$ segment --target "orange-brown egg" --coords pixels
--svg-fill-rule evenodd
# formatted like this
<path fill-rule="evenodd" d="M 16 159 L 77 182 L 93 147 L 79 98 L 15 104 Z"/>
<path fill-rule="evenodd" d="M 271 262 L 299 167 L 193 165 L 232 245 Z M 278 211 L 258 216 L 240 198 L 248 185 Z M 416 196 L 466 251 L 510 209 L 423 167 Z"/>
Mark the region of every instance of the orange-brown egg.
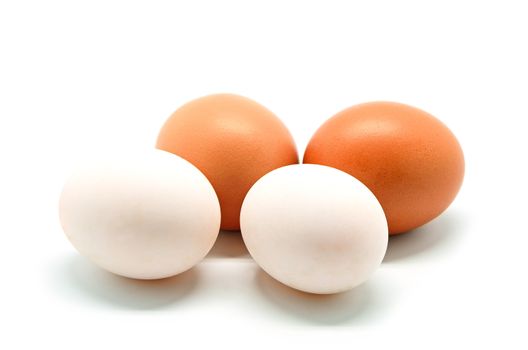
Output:
<path fill-rule="evenodd" d="M 441 214 L 453 201 L 461 186 L 464 174 L 464 159 L 461 147 L 452 132 L 440 121 L 426 112 L 404 104 L 385 102 L 373 102 L 354 106 L 344 110 L 328 120 L 319 128 L 310 141 L 304 156 L 304 163 L 315 163 L 334 167 L 349 173 L 367 185 L 379 200 L 385 212 L 391 234 L 402 233 L 422 225 Z"/>
<path fill-rule="evenodd" d="M 217 94 L 196 99 L 184 105 L 172 114 L 160 131 L 157 142 L 157 148 L 171 152 L 189 161 L 201 170 L 213 185 L 219 199 L 221 208 L 221 228 L 227 230 L 238 230 L 241 205 L 246 194 L 253 184 L 261 177 L 272 170 L 290 164 L 298 163 L 298 154 L 292 137 L 285 125 L 270 111 L 261 105 L 247 98 L 231 94 Z"/>

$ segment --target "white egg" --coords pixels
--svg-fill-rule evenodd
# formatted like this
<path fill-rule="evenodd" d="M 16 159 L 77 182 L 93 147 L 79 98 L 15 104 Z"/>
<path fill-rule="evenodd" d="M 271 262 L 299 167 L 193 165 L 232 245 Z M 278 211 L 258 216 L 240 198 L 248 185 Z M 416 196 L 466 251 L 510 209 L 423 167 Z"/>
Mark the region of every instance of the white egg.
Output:
<path fill-rule="evenodd" d="M 270 275 L 284 284 L 296 289 L 311 293 L 326 294 L 341 292 L 351 289 L 367 280 L 380 265 L 386 252 L 388 240 L 388 231 L 387 222 L 381 206 L 370 190 L 358 180 L 342 171 L 321 165 L 303 164 L 282 167 L 269 173 L 256 182 L 247 195 L 242 205 L 241 218 L 241 229 L 244 241 L 254 260 Z"/>
<path fill-rule="evenodd" d="M 195 166 L 178 156 L 159 150 L 154 150 L 131 157 L 123 154 L 112 159 L 106 159 L 84 165 L 77 169 L 64 186 L 60 200 L 60 219 L 65 233 L 78 251 L 101 267 L 116 274 L 137 279 L 158 279 L 178 274 L 192 267 L 206 255 L 213 245 L 219 232 L 220 222 L 220 208 L 216 194 L 208 180 Z"/>

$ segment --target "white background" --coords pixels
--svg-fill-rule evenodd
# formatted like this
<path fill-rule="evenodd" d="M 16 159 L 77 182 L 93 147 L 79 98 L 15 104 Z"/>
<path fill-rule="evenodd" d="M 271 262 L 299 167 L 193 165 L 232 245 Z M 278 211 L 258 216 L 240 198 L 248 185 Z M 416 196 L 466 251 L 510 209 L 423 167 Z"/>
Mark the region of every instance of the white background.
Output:
<path fill-rule="evenodd" d="M 130 1 L 0 1 L 0 148 L 1 152 L 0 217 L 1 250 L 0 349 L 58 347 L 81 348 L 193 348 L 204 344 L 217 347 L 328 347 L 333 342 L 347 348 L 416 348 L 478 346 L 527 349 L 527 206 L 528 14 L 522 1 L 385 1 L 318 1 L 190 1 L 186 2 Z M 320 297 L 297 293 L 269 279 L 250 259 L 237 233 L 224 233 L 206 260 L 188 273 L 170 280 L 149 283 L 122 279 L 99 270 L 78 255 L 62 233 L 57 216 L 57 201 L 65 175 L 80 157 L 113 148 L 139 149 L 153 146 L 160 126 L 177 107 L 193 98 L 216 92 L 234 92 L 254 99 L 274 111 L 290 128 L 301 154 L 310 136 L 323 121 L 345 107 L 370 100 L 394 100 L 419 107 L 441 118 L 459 138 L 466 155 L 466 179 L 457 200 L 441 217 L 410 234 L 390 239 L 387 256 L 379 271 L 363 286 L 343 295 Z"/>

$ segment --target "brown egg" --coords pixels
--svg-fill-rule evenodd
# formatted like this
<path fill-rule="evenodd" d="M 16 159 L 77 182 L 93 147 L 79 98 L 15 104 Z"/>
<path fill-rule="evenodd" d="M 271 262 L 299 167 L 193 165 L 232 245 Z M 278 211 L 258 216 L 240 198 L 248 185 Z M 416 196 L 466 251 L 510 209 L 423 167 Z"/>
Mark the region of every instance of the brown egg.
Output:
<path fill-rule="evenodd" d="M 298 163 L 298 154 L 291 135 L 283 123 L 270 111 L 261 105 L 247 98 L 231 94 L 218 94 L 204 97 L 189 102 L 172 114 L 160 131 L 157 142 L 157 148 L 171 152 L 189 161 L 202 171 L 212 184 L 219 198 L 221 209 L 221 228 L 227 230 L 238 230 L 241 205 L 246 194 L 253 184 L 261 177 L 272 170 L 290 164 Z"/>
<path fill-rule="evenodd" d="M 347 172 L 367 185 L 379 200 L 385 212 L 388 222 L 390 234 L 402 233 L 425 224 L 443 212 L 454 199 L 460 188 L 464 174 L 464 159 L 461 147 L 452 132 L 440 121 L 424 111 L 403 104 L 387 102 L 372 102 L 351 107 L 342 111 L 324 123 L 313 136 L 306 150 L 303 162 L 331 166 Z"/>

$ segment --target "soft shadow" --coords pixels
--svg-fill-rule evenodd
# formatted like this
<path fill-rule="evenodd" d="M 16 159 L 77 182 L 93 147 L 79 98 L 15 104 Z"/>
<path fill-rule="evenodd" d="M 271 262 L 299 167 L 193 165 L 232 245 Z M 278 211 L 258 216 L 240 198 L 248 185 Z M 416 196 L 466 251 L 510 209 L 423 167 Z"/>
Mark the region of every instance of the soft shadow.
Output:
<path fill-rule="evenodd" d="M 206 257 L 206 259 L 215 258 L 232 258 L 236 257 L 241 258 L 250 258 L 249 253 L 243 241 L 240 231 L 220 231 L 217 239 L 213 247 Z"/>
<path fill-rule="evenodd" d="M 189 294 L 196 286 L 198 279 L 198 274 L 196 270 L 192 269 L 173 277 L 157 280 L 137 280 L 118 276 L 99 268 L 83 257 L 76 255 L 65 261 L 59 272 L 61 286 L 72 292 L 86 296 L 96 301 L 114 306 L 128 309 L 149 310 L 162 308 L 177 302 Z"/>
<path fill-rule="evenodd" d="M 373 305 L 374 296 L 373 291 L 368 282 L 355 288 L 350 291 L 342 293 L 327 295 L 310 294 L 293 289 L 275 280 L 263 271 L 259 269 L 256 275 L 256 283 L 258 288 L 265 298 L 275 305 L 278 309 L 306 322 L 325 325 L 343 325 L 354 319 L 367 316 L 369 308 Z"/>
<path fill-rule="evenodd" d="M 443 214 L 429 223 L 423 226 L 405 233 L 389 237 L 388 248 L 383 262 L 386 263 L 395 261 L 424 253 L 435 253 L 443 250 L 452 247 L 461 236 L 467 225 L 467 219 L 459 213 L 450 211 Z"/>

